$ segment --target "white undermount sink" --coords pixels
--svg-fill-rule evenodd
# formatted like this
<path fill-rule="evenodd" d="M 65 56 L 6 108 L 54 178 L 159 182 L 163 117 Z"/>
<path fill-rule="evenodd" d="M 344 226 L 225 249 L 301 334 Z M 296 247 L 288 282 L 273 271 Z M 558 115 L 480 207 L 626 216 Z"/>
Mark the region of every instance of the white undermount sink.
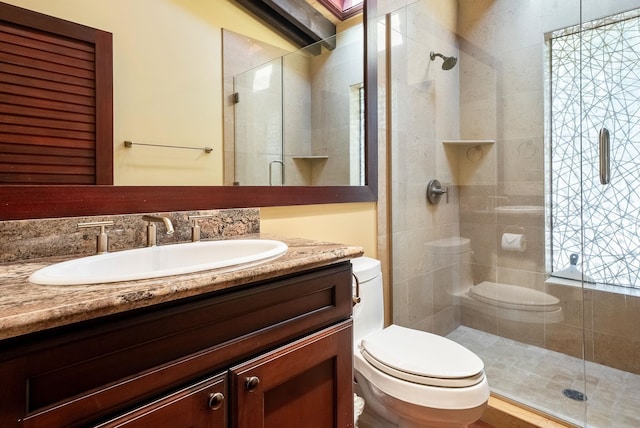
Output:
<path fill-rule="evenodd" d="M 206 241 L 140 248 L 79 258 L 51 265 L 34 272 L 29 278 L 30 282 L 42 285 L 72 285 L 105 283 L 145 279 L 199 272 L 213 269 L 236 270 L 272 260 L 284 254 L 289 247 L 284 243 L 274 240 L 252 239 L 238 239 L 234 240 Z"/>

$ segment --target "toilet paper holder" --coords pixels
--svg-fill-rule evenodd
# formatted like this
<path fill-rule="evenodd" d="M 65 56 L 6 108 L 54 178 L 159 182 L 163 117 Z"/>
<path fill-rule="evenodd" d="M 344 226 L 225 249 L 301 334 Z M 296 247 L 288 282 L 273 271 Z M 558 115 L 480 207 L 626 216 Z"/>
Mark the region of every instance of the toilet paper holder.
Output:
<path fill-rule="evenodd" d="M 501 241 L 501 247 L 503 251 L 525 252 L 527 247 L 527 239 L 524 227 L 505 227 L 502 234 Z"/>

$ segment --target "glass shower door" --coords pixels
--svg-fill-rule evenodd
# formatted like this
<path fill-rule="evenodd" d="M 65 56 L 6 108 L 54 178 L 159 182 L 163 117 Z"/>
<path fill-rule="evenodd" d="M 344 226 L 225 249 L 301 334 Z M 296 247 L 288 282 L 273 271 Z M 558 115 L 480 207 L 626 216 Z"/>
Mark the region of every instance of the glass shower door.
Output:
<path fill-rule="evenodd" d="M 640 210 L 640 124 L 638 120 L 640 112 L 640 8 L 628 12 L 612 15 L 585 23 L 582 39 L 583 53 L 583 138 L 586 142 L 583 158 L 583 168 L 587 177 L 583 190 L 584 222 L 584 260 L 586 272 L 595 282 L 623 288 L 640 288 L 640 253 L 637 248 L 640 240 L 638 217 Z"/>
<path fill-rule="evenodd" d="M 637 119 L 640 107 L 640 2 L 605 2 L 597 8 L 585 1 L 582 8 L 582 24 L 549 34 L 551 105 L 550 195 L 551 217 L 549 258 L 552 272 L 563 272 L 574 254 L 580 258 L 573 269 L 584 300 L 577 315 L 583 319 L 582 341 L 585 366 L 581 392 L 586 404 L 585 426 L 602 427 L 640 427 L 640 415 L 637 410 L 640 399 L 640 334 L 637 328 L 640 312 L 640 127 Z"/>
<path fill-rule="evenodd" d="M 582 194 L 583 216 L 583 270 L 595 283 L 585 283 L 585 305 L 591 305 L 585 313 L 585 380 L 588 399 L 586 419 L 589 427 L 640 427 L 640 328 L 640 232 L 640 74 L 640 2 L 615 2 L 603 17 L 586 8 L 582 35 L 582 99 L 584 116 L 582 122 L 584 151 L 581 163 L 585 176 Z M 636 9 L 627 10 L 630 5 Z"/>
<path fill-rule="evenodd" d="M 234 182 L 238 185 L 249 186 L 284 185 L 283 152 L 283 116 L 282 59 L 278 58 L 234 77 L 234 106 L 235 120 L 234 125 L 235 139 L 235 169 Z"/>

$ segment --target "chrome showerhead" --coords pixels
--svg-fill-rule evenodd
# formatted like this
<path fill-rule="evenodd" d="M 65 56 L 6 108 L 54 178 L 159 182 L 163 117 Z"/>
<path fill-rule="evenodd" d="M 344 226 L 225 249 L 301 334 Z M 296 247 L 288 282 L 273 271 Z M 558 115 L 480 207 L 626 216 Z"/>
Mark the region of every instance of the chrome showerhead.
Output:
<path fill-rule="evenodd" d="M 437 57 L 441 57 L 443 60 L 442 69 L 445 70 L 449 70 L 456 66 L 457 60 L 458 59 L 454 56 L 447 57 L 439 53 L 434 53 L 435 52 L 430 52 L 430 59 L 433 61 Z"/>

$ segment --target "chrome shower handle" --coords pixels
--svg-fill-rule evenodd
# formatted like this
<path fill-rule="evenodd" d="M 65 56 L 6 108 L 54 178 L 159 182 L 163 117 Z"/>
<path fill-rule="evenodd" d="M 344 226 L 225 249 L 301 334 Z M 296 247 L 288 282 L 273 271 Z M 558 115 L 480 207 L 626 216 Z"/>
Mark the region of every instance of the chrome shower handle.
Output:
<path fill-rule="evenodd" d="M 427 193 L 426 191 L 428 201 L 432 204 L 437 204 L 440 200 L 441 196 L 447 194 L 447 204 L 448 202 L 448 188 L 441 185 L 441 184 L 438 180 L 434 179 L 429 181 L 427 185 Z"/>
<path fill-rule="evenodd" d="M 610 184 L 610 136 L 609 132 L 607 128 L 603 127 L 599 133 L 599 161 L 600 181 L 602 185 Z"/>

